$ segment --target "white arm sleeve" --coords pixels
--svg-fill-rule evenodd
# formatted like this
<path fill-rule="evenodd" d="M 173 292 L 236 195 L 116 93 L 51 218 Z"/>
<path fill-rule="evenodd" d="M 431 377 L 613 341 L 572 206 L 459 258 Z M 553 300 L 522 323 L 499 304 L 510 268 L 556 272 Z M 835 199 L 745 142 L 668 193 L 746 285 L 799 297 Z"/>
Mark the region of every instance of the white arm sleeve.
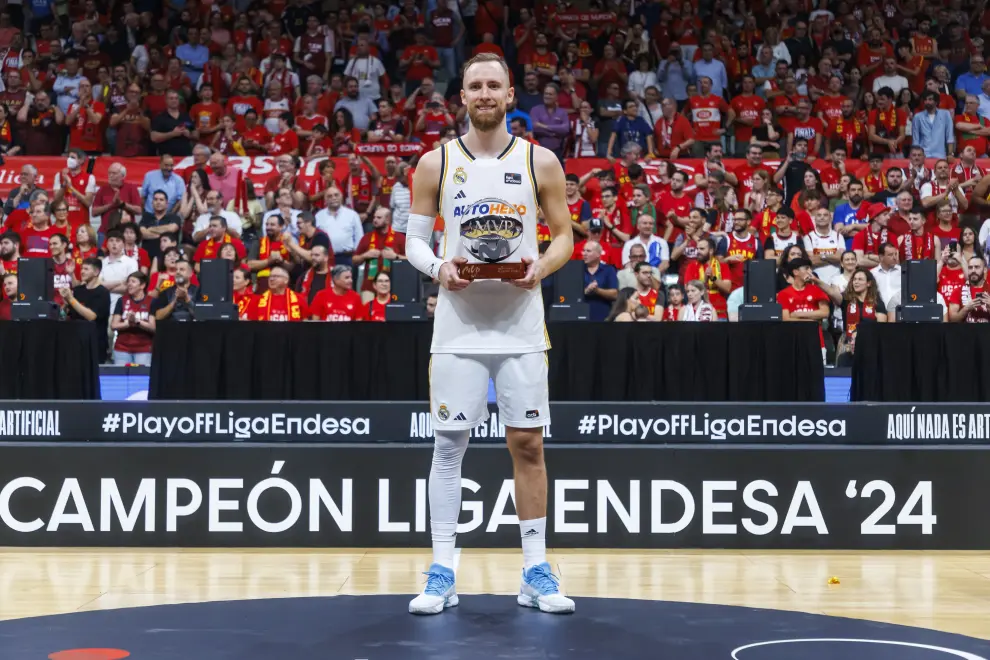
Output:
<path fill-rule="evenodd" d="M 419 214 L 409 213 L 408 220 L 405 251 L 408 261 L 418 270 L 426 274 L 433 279 L 437 278 L 440 266 L 445 262 L 436 256 L 430 246 L 435 218 Z"/>

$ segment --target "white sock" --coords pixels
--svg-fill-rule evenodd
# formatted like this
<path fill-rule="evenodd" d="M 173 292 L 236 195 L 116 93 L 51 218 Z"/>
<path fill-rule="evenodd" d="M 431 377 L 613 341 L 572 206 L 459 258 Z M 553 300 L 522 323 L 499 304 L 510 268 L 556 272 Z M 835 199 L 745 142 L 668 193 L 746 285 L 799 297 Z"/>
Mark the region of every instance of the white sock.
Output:
<path fill-rule="evenodd" d="M 546 562 L 546 517 L 520 522 L 521 541 L 524 559 L 524 566 L 527 570 L 536 565 Z"/>
<path fill-rule="evenodd" d="M 433 551 L 433 562 L 453 570 L 457 523 L 461 507 L 461 464 L 468 445 L 469 431 L 439 431 L 435 431 L 435 445 L 432 465 L 429 477 L 428 487 Z"/>

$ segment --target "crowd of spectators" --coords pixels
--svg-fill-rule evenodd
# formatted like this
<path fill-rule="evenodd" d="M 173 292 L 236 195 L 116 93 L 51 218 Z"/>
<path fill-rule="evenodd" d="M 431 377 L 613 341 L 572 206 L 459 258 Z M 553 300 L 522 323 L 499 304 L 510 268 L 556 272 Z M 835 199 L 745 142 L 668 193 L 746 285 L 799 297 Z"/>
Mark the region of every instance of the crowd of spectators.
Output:
<path fill-rule="evenodd" d="M 0 151 L 8 155 L 66 157 L 49 190 L 37 186 L 37 170 L 28 164 L 4 205 L 0 255 L 5 297 L 0 316 L 8 315 L 19 257 L 50 257 L 55 261 L 56 299 L 66 317 L 88 319 L 109 327 L 107 353 L 117 362 L 147 362 L 156 323 L 191 315 L 202 260 L 221 257 L 235 261 L 234 291 L 243 319 L 274 321 L 383 321 L 391 293 L 391 264 L 404 258 L 404 234 L 416 154 L 464 134 L 468 120 L 459 96 L 461 63 L 477 52 L 502 53 L 510 64 L 516 93 L 505 120 L 510 132 L 568 159 L 599 157 L 609 164 L 566 179 L 577 258 L 585 263 L 585 293 L 594 321 L 731 321 L 737 319 L 746 260 L 775 259 L 785 319 L 820 322 L 824 341 L 840 356 L 852 353 L 859 323 L 895 321 L 900 300 L 900 261 L 935 259 L 946 321 L 990 322 L 986 261 L 990 224 L 983 224 L 989 181 L 979 163 L 990 147 L 990 76 L 986 72 L 984 38 L 990 27 L 984 0 L 892 0 L 856 4 L 843 0 L 544 2 L 509 0 L 401 0 L 373 3 L 225 0 L 195 4 L 177 0 L 30 0 L 0 9 Z M 270 156 L 275 173 L 255 182 L 228 161 L 232 156 Z M 158 156 L 161 165 L 138 181 L 127 176 L 128 157 Z M 87 164 L 93 155 L 114 160 L 100 187 Z M 316 176 L 304 175 L 302 159 L 322 159 Z M 175 162 L 187 156 L 194 165 L 176 174 Z M 388 147 L 395 152 L 382 160 L 366 154 Z M 689 170 L 682 165 L 689 156 L 702 161 Z"/>

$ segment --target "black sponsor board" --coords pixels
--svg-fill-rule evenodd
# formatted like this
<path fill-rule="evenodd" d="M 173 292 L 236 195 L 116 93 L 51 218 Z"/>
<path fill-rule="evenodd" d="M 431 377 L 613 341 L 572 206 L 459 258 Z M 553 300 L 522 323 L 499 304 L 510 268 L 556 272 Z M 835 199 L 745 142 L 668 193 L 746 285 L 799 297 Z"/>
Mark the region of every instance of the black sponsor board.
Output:
<path fill-rule="evenodd" d="M 546 454 L 549 471 L 548 542 L 551 547 L 797 549 L 990 549 L 990 522 L 983 504 L 990 499 L 990 448 L 879 448 L 698 445 L 678 446 L 581 445 L 548 447 Z M 40 443 L 0 446 L 0 546 L 369 547 L 428 547 L 430 543 L 427 483 L 433 450 L 426 445 L 157 445 L 96 444 L 85 446 Z M 519 531 L 514 508 L 511 460 L 504 447 L 481 445 L 468 450 L 464 465 L 459 547 L 519 547 Z"/>
<path fill-rule="evenodd" d="M 907 444 L 980 444 L 990 442 L 990 408 L 980 404 L 914 405 L 852 404 L 606 403 L 551 403 L 551 423 L 544 430 L 546 443 L 617 443 L 672 444 L 703 443 L 832 443 L 862 445 Z M 297 442 L 320 443 L 353 442 L 402 443 L 433 442 L 432 418 L 427 404 L 404 402 L 90 402 L 0 401 L 0 441 L 159 442 Z M 505 428 L 499 421 L 497 405 L 490 406 L 491 418 L 471 432 L 473 443 L 504 442 Z"/>

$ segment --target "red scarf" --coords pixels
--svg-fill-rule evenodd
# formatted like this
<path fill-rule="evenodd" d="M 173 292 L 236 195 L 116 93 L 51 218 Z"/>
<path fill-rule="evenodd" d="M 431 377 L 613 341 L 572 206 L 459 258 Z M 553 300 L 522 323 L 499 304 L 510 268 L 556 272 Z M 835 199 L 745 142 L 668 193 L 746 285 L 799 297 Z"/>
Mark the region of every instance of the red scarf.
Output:
<path fill-rule="evenodd" d="M 917 170 L 912 167 L 908 170 L 908 174 L 915 189 L 919 191 L 924 183 L 931 182 L 933 186 L 933 190 L 937 188 L 937 183 L 933 176 L 932 171 L 923 165 Z M 937 192 L 933 194 L 938 194 L 945 191 L 945 187 Z"/>
<path fill-rule="evenodd" d="M 773 211 L 766 207 L 759 215 L 757 224 L 759 236 L 761 241 L 765 241 L 769 237 L 773 230 L 775 223 L 777 212 Z"/>
<path fill-rule="evenodd" d="M 71 257 L 74 262 L 74 269 L 77 279 L 81 278 L 81 266 L 84 260 L 91 257 L 96 257 L 98 253 L 97 247 L 91 246 L 88 250 L 83 251 L 77 246 L 72 248 L 71 253 Z"/>
<path fill-rule="evenodd" d="M 662 321 L 678 321 L 678 318 L 681 308 L 676 308 L 672 305 L 670 305 L 665 307 L 662 317 Z"/>
<path fill-rule="evenodd" d="M 856 300 L 846 303 L 846 325 L 844 332 L 847 341 L 852 341 L 859 323 L 864 320 L 876 320 L 876 307 L 873 305 L 867 305 L 863 302 Z"/>
<path fill-rule="evenodd" d="M 885 172 L 881 172 L 877 175 L 870 173 L 865 177 L 864 182 L 868 192 L 877 193 L 887 188 L 887 178 Z"/>
<path fill-rule="evenodd" d="M 313 281 L 316 275 L 315 271 L 315 267 L 312 267 L 307 270 L 300 287 L 300 293 L 308 300 Z M 331 270 L 328 268 L 327 272 L 319 277 L 324 277 L 324 289 L 329 288 L 332 279 L 331 274 Z"/>
<path fill-rule="evenodd" d="M 219 246 L 231 242 L 231 238 L 229 234 L 224 234 L 222 241 L 216 242 L 211 236 L 208 240 L 204 253 L 205 258 L 212 258 L 216 257 L 219 251 Z"/>
<path fill-rule="evenodd" d="M 867 251 L 870 253 L 879 254 L 879 245 L 875 245 L 874 233 L 870 227 L 866 227 L 866 235 Z M 879 234 L 879 244 L 881 245 L 888 241 L 888 228 L 883 228 Z"/>
<path fill-rule="evenodd" d="M 876 117 L 877 121 L 876 127 L 878 136 L 883 138 L 894 139 L 897 135 L 898 120 L 899 116 L 896 108 L 892 108 L 886 111 L 878 109 Z"/>
<path fill-rule="evenodd" d="M 288 288 L 284 294 L 287 298 L 287 307 L 290 321 L 299 321 L 303 320 L 302 318 L 300 301 L 298 295 Z M 258 302 L 258 308 L 263 316 L 262 320 L 269 321 L 271 314 L 271 307 L 270 302 L 272 293 L 271 290 L 266 290 L 261 296 Z"/>
<path fill-rule="evenodd" d="M 863 126 L 861 122 L 854 117 L 847 123 L 845 117 L 841 115 L 835 120 L 834 130 L 836 135 L 842 137 L 845 142 L 846 151 L 848 156 L 854 156 L 854 145 L 861 140 L 863 133 Z"/>
<path fill-rule="evenodd" d="M 286 246 L 280 241 L 273 241 L 266 235 L 261 238 L 259 245 L 259 250 L 258 259 L 263 260 L 267 259 L 273 248 L 280 253 L 284 261 L 290 261 L 290 253 Z M 266 268 L 258 271 L 258 277 L 268 277 L 270 273 L 270 269 Z"/>
<path fill-rule="evenodd" d="M 662 144 L 669 151 L 672 147 L 671 141 L 673 124 L 676 119 L 676 115 L 669 123 L 662 115 L 657 124 L 657 129 L 659 133 Z"/>
<path fill-rule="evenodd" d="M 917 242 L 915 239 L 915 235 L 911 232 L 904 236 L 904 240 L 901 246 L 900 251 L 902 260 L 931 259 L 935 259 L 933 235 L 928 232 L 924 232 Z"/>
<path fill-rule="evenodd" d="M 395 230 L 390 226 L 385 237 L 385 248 L 390 248 L 393 246 L 395 238 Z M 376 231 L 371 234 L 369 249 L 372 250 L 378 249 L 378 241 L 380 234 Z"/>

